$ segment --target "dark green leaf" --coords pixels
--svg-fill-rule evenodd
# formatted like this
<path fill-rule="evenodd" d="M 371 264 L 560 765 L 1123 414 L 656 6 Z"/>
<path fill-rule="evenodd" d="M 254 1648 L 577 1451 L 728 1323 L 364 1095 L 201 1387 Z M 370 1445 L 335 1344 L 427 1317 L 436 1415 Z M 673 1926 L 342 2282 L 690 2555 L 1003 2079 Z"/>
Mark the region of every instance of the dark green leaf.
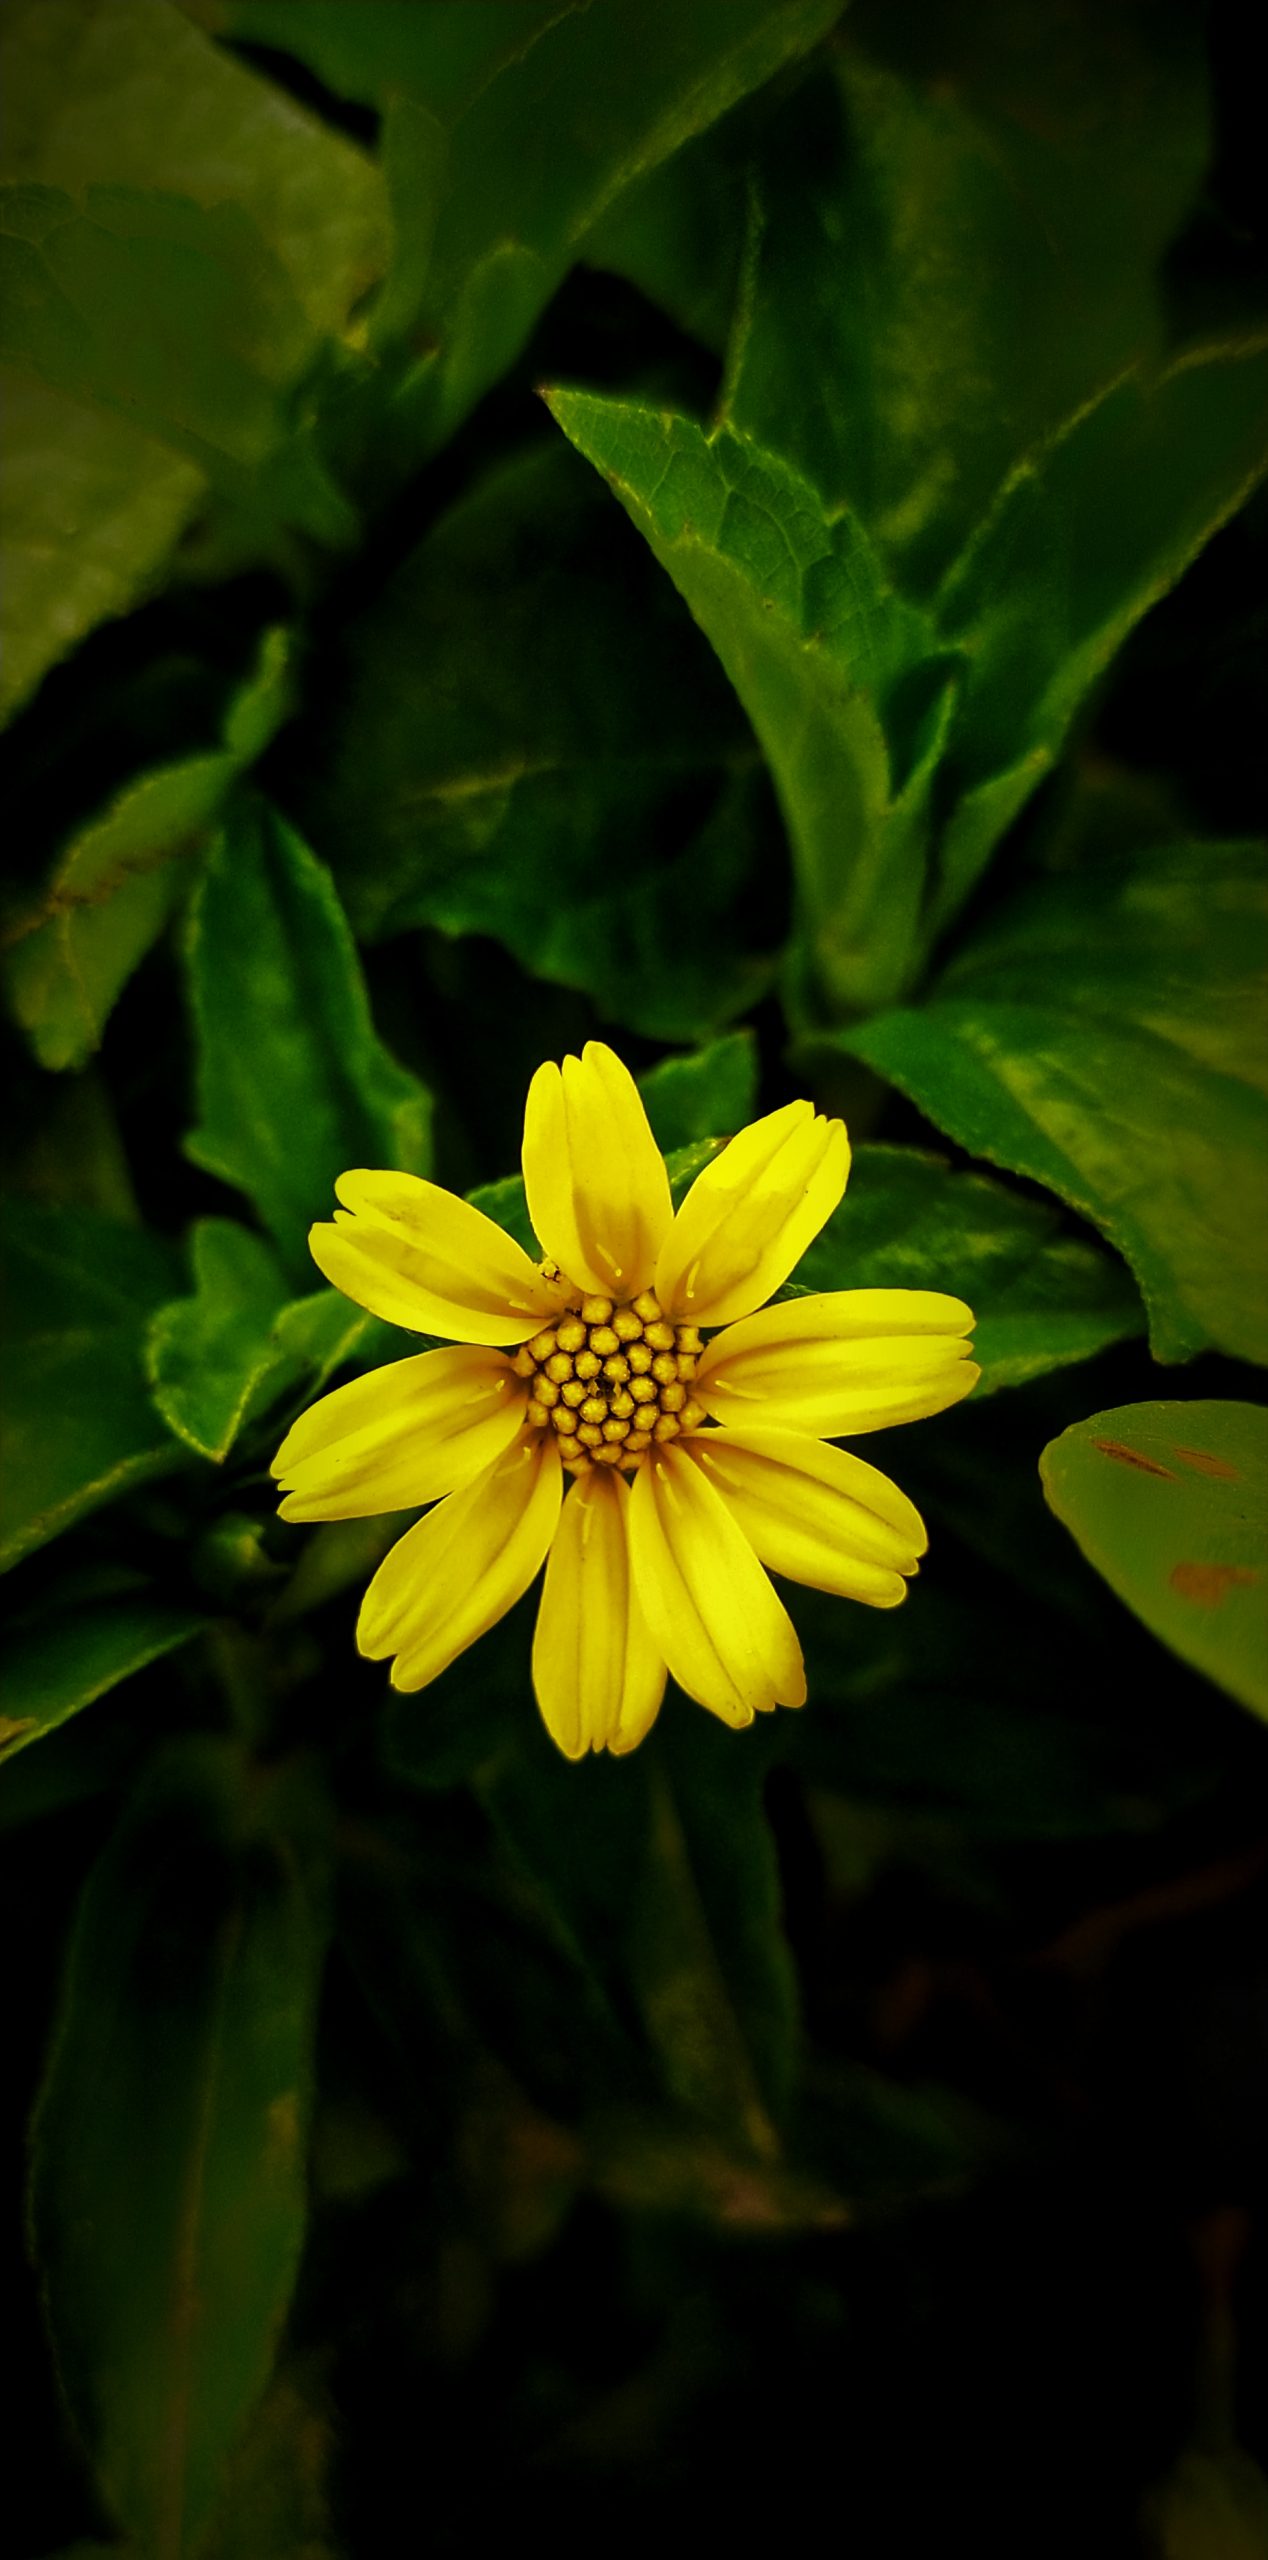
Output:
<path fill-rule="evenodd" d="M 5 1245 L 8 1343 L 4 1390 L 6 1462 L 0 1487 L 0 1566 L 6 1566 L 61 1532 L 81 1515 L 179 1462 L 179 1452 L 146 1395 L 142 1366 L 143 1329 L 150 1314 L 171 1293 L 176 1270 L 169 1249 L 148 1233 L 85 1212 L 9 1202 Z"/>
<path fill-rule="evenodd" d="M 696 1053 L 664 1060 L 637 1080 L 657 1144 L 666 1154 L 722 1132 L 732 1136 L 753 1118 L 756 1106 L 757 1057 L 751 1032 L 732 1032 Z"/>
<path fill-rule="evenodd" d="M 830 507 L 853 507 L 906 581 L 926 592 L 960 547 L 1012 465 L 1128 363 L 1161 349 L 1160 257 L 1200 191 L 1208 150 L 1205 69 L 1196 30 L 1181 14 L 1129 16 L 1080 0 L 1073 7 L 1020 10 L 1008 0 L 966 9 L 942 0 L 864 0 L 849 12 L 823 72 L 803 84 L 745 154 L 755 236 L 729 363 L 731 420 L 805 470 Z"/>
<path fill-rule="evenodd" d="M 0 560 L 0 719 L 7 719 L 31 694 L 47 671 L 101 621 L 126 611 L 156 578 L 204 496 L 205 479 L 197 467 L 141 433 L 125 418 L 85 406 L 15 367 L 0 368 L 0 454 L 7 493 Z"/>
<path fill-rule="evenodd" d="M 845 1200 L 796 1269 L 796 1287 L 817 1290 L 863 1287 L 935 1289 L 964 1298 L 975 1311 L 975 1355 L 983 1374 L 975 1396 L 1022 1383 L 1144 1331 L 1141 1298 L 1123 1267 L 1073 1231 L 1058 1211 L 980 1175 L 951 1169 L 943 1160 L 914 1149 L 871 1145 L 857 1149 Z"/>
<path fill-rule="evenodd" d="M 289 637 L 280 627 L 265 634 L 256 670 L 231 700 L 225 716 L 221 749 L 158 767 L 133 781 L 104 815 L 80 830 L 61 855 L 38 901 L 11 926 L 3 973 L 9 1005 L 43 1067 L 79 1067 L 97 1047 L 113 1002 L 189 887 L 192 861 L 238 777 L 262 752 L 289 709 L 291 676 Z"/>
<path fill-rule="evenodd" d="M 426 1170 L 430 1103 L 424 1088 L 392 1059 L 374 1032 L 355 948 L 328 874 L 292 831 L 267 807 L 251 805 L 237 814 L 212 847 L 191 914 L 186 957 L 198 1055 L 199 1126 L 186 1143 L 194 1161 L 247 1193 L 277 1245 L 287 1271 L 301 1278 L 310 1270 L 304 1244 L 309 1225 L 330 1212 L 333 1183 L 341 1172 L 360 1165 Z"/>
<path fill-rule="evenodd" d="M 151 1589 L 96 1600 L 50 1595 L 39 1618 L 8 1631 L 0 1680 L 0 1758 L 8 1757 L 54 1729 L 141 1668 L 189 1641 L 207 1623 L 201 1615 L 174 1605 Z"/>
<path fill-rule="evenodd" d="M 564 432 L 606 478 L 710 637 L 764 748 L 789 827 L 798 897 L 800 946 L 807 990 L 846 1010 L 890 1000 L 906 985 L 914 961 L 929 825 L 926 796 L 948 709 L 949 670 L 938 664 L 932 626 L 895 594 L 858 521 L 828 513 L 810 483 L 771 454 L 724 429 L 708 437 L 689 420 L 616 400 L 556 390 L 549 403 Z M 915 721 L 903 679 L 918 678 L 924 690 Z"/>
<path fill-rule="evenodd" d="M 1072 1426 L 1046 1447 L 1039 1464 L 1047 1500 L 1090 1561 L 1155 1635 L 1247 1706 L 1268 1718 L 1268 1409 L 1242 1403 L 1207 1400 L 1140 1404 L 1104 1411 Z"/>
<path fill-rule="evenodd" d="M 286 1284 L 275 1255 L 263 1239 L 232 1220 L 205 1219 L 193 1230 L 192 1253 L 196 1295 L 162 1307 L 151 1324 L 147 1348 L 147 1365 L 157 1406 L 174 1433 L 203 1455 L 219 1461 L 227 1454 L 272 1357 L 270 1335 L 273 1322 L 287 1298 Z"/>
<path fill-rule="evenodd" d="M 1268 467 L 1268 341 L 1192 349 L 1157 377 L 1132 373 L 1078 413 L 1043 450 L 1020 465 L 943 585 L 937 607 L 945 638 L 965 651 L 968 672 L 946 752 L 959 798 L 940 848 L 932 928 L 938 930 L 963 904 L 1001 833 L 1058 755 L 1075 711 L 1140 617 L 1171 587 L 1219 525 L 1243 503 Z"/>
<path fill-rule="evenodd" d="M 1179 843 L 1035 885 L 1008 904 L 942 977 L 924 1008 L 889 1012 L 844 1037 L 845 1044 L 920 1105 L 932 1120 L 974 1153 L 1047 1185 L 1101 1228 L 1132 1265 L 1145 1296 L 1157 1357 L 1178 1360 L 1211 1343 L 1241 1357 L 1268 1360 L 1268 1298 L 1264 1289 L 1265 1221 L 1259 1210 L 1268 1126 L 1268 1075 L 1260 981 L 1268 935 L 1262 850 L 1254 845 Z"/>
<path fill-rule="evenodd" d="M 33 2134 L 32 2227 L 65 2389 L 110 2507 L 145 2552 L 177 2560 L 193 2550 L 213 2514 L 227 2458 L 267 2380 L 294 2279 L 305 2220 L 304 2142 L 311 2079 L 314 2014 L 324 1939 L 311 1844 L 318 1813 L 294 1773 L 251 1785 L 229 1745 L 180 1745 L 156 1767 L 89 1881 L 72 1945 L 59 2028 Z"/>
<path fill-rule="evenodd" d="M 591 993 L 605 1016 L 659 1038 L 695 1039 L 756 992 L 762 965 L 744 949 L 742 903 L 757 852 L 750 789 L 753 747 L 728 689 L 681 607 L 591 478 L 564 448 L 552 445 L 505 463 L 441 518 L 340 643 L 352 677 L 331 733 L 312 741 L 319 772 L 304 788 L 313 836 L 328 852 L 357 933 L 378 937 L 422 924 L 498 937 L 532 972 Z"/>

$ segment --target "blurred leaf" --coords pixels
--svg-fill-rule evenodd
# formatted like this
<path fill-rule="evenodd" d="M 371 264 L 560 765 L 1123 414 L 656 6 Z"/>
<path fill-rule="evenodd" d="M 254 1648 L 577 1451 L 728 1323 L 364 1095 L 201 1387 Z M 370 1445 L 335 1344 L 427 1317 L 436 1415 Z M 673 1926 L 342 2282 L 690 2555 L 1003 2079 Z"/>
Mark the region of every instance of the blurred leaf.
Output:
<path fill-rule="evenodd" d="M 803 83 L 746 151 L 753 232 L 750 272 L 729 359 L 731 421 L 805 471 L 829 506 L 855 509 L 903 579 L 921 593 L 934 586 L 1013 464 L 1123 367 L 1162 348 L 1161 257 L 1200 193 L 1209 150 L 1205 66 L 1196 26 L 1181 11 L 1108 12 L 1095 0 L 1024 8 L 994 0 L 966 11 L 953 0 L 863 0 L 849 11 L 822 73 Z"/>
<path fill-rule="evenodd" d="M 797 1289 L 912 1288 L 941 1290 L 965 1299 L 975 1311 L 975 1357 L 983 1372 L 977 1399 L 1000 1387 L 1015 1386 L 1144 1331 L 1144 1314 L 1138 1292 L 1122 1265 L 1070 1230 L 1060 1211 L 976 1173 L 953 1170 L 944 1160 L 912 1148 L 865 1145 L 855 1151 L 847 1196 L 796 1269 Z"/>
<path fill-rule="evenodd" d="M 709 636 L 753 724 L 772 771 L 791 838 L 804 971 L 835 1008 L 849 1010 L 893 999 L 911 975 L 924 880 L 928 786 L 946 718 L 950 661 L 942 665 L 931 624 L 894 594 L 860 524 L 841 513 L 829 518 L 812 485 L 774 456 L 724 429 L 708 437 L 689 420 L 617 400 L 552 390 L 548 403 L 564 432 L 606 478 Z"/>
<path fill-rule="evenodd" d="M 331 2520 L 328 2480 L 335 2449 L 334 2420 L 325 2395 L 309 2372 L 295 2361 L 284 2365 L 275 2376 L 230 2465 L 227 2488 L 209 2539 L 200 2546 L 201 2560 L 341 2560 Z"/>
<path fill-rule="evenodd" d="M 121 989 L 162 930 L 189 885 L 190 861 L 239 775 L 261 754 L 290 708 L 291 663 L 288 633 L 277 627 L 264 635 L 256 669 L 227 705 L 221 749 L 158 767 L 133 781 L 105 814 L 81 829 L 62 854 L 35 907 L 14 921 L 4 967 L 8 1002 L 41 1065 L 54 1070 L 81 1066 L 100 1043 L 106 1020 Z"/>
<path fill-rule="evenodd" d="M 86 188 L 80 203 L 58 188 L 24 183 L 0 188 L 0 278 L 6 298 L 0 354 L 28 365 L 56 390 L 114 408 L 200 466 L 230 499 L 254 514 L 283 519 L 325 544 L 342 544 L 356 528 L 350 506 L 326 474 L 291 392 L 318 357 L 321 342 L 280 264 L 242 207 L 224 201 L 207 210 L 186 195 L 119 186 Z"/>
<path fill-rule="evenodd" d="M 388 226 L 382 178 L 370 158 L 199 31 L 165 0 L 6 0 L 0 62 L 6 100 L 3 175 L 78 192 L 95 185 L 173 190 L 210 209 L 227 202 L 242 207 L 279 258 L 316 328 L 336 331 L 387 262 Z"/>
<path fill-rule="evenodd" d="M 228 2457 L 268 2377 L 295 2275 L 305 2220 L 304 2141 L 311 2081 L 314 2016 L 324 1942 L 315 1857 L 317 1806 L 295 1769 L 252 1784 L 228 1745 L 205 1741 L 177 1746 L 156 1765 L 88 1882 L 70 1952 L 61 2017 L 33 2132 L 32 2228 L 65 2390 L 109 2504 L 143 2549 L 184 2560 L 211 2520 Z"/>
<path fill-rule="evenodd" d="M 1266 943 L 1263 851 L 1254 845 L 1189 843 L 1119 858 L 1028 887 L 963 947 L 922 1008 L 889 1012 L 841 1037 L 844 1044 L 920 1105 L 932 1120 L 974 1153 L 1048 1186 L 1101 1228 L 1132 1265 L 1145 1296 L 1156 1357 L 1180 1360 L 1210 1343 L 1247 1359 L 1268 1360 L 1268 1303 L 1263 1278 L 1268 1222 L 1258 1211 L 1268 1127 L 1268 1084 L 1260 980 Z"/>
<path fill-rule="evenodd" d="M 173 1604 L 155 1588 L 131 1591 L 109 1598 L 80 1600 L 56 1591 L 47 1598 L 40 1617 L 8 1630 L 0 1686 L 0 1758 L 6 1758 L 50 1732 L 138 1670 L 189 1641 L 207 1624 L 204 1616 Z"/>
<path fill-rule="evenodd" d="M 1075 415 L 1045 448 L 1020 465 L 940 589 L 937 612 L 946 640 L 965 650 L 967 673 L 946 753 L 958 799 L 941 847 L 931 929 L 938 930 L 962 907 L 998 838 L 1057 757 L 1075 711 L 1136 622 L 1175 582 L 1213 533 L 1246 499 L 1268 468 L 1268 340 L 1191 349 L 1155 378 L 1133 373 Z"/>
<path fill-rule="evenodd" d="M 1251 2455 L 1231 2443 L 1218 2449 L 1191 2448 L 1182 2454 L 1164 2480 L 1149 2491 L 1142 2510 L 1143 2546 L 1148 2560 L 1260 2560 L 1268 2545 L 1268 2477 Z"/>
<path fill-rule="evenodd" d="M 754 750 L 728 688 L 676 599 L 577 460 L 554 442 L 506 461 L 445 513 L 338 644 L 349 678 L 312 744 L 301 786 L 313 836 L 328 853 L 357 934 L 378 937 L 422 924 L 498 937 L 531 972 L 591 992 L 605 1016 L 659 1038 L 694 1039 L 754 994 L 761 967 L 743 948 L 741 903 L 756 853 L 747 782 Z"/>
<path fill-rule="evenodd" d="M 288 1274 L 308 1273 L 305 1239 L 313 1219 L 329 1213 L 335 1177 L 358 1165 L 423 1172 L 427 1166 L 430 1101 L 424 1088 L 392 1059 L 374 1031 L 356 951 L 328 874 L 295 834 L 265 805 L 242 807 L 211 849 L 190 916 L 186 961 L 197 1051 L 199 1125 L 185 1143 L 194 1162 L 247 1193 L 277 1245 Z"/>
<path fill-rule="evenodd" d="M 47 671 L 100 622 L 125 612 L 155 581 L 204 495 L 205 479 L 197 468 L 138 431 L 126 418 L 86 406 L 13 367 L 0 367 L 0 458 L 7 495 L 0 561 L 0 720 L 6 720 L 26 701 Z"/>
<path fill-rule="evenodd" d="M 171 1292 L 175 1270 L 169 1248 L 152 1234 L 84 1212 L 8 1202 L 5 1265 L 9 1346 L 3 1393 L 7 1461 L 0 1482 L 0 1568 L 57 1535 L 83 1514 L 178 1464 L 180 1452 L 149 1404 L 141 1366 L 143 1328 L 149 1315 Z"/>
<path fill-rule="evenodd" d="M 1268 1409 L 1233 1401 L 1149 1402 L 1107 1410 L 1070 1427 L 1044 1449 L 1039 1465 L 1047 1500 L 1089 1560 L 1156 1636 L 1244 1704 L 1268 1718 Z"/>
<path fill-rule="evenodd" d="M 752 1119 L 756 1109 L 758 1065 L 752 1032 L 746 1030 L 730 1033 L 694 1053 L 663 1060 L 637 1080 L 657 1144 L 665 1154 L 721 1131 L 734 1134 Z"/>

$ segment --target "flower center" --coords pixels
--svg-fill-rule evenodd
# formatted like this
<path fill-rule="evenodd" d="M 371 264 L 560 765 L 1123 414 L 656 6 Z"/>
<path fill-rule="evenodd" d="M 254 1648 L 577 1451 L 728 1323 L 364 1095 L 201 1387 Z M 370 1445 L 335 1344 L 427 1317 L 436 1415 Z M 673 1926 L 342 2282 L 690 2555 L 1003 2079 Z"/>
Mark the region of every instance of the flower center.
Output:
<path fill-rule="evenodd" d="M 537 1335 L 514 1356 L 514 1370 L 528 1385 L 527 1419 L 535 1428 L 555 1430 L 563 1462 L 577 1474 L 596 1464 L 635 1468 L 649 1448 L 703 1422 L 706 1409 L 690 1394 L 702 1341 L 698 1328 L 668 1323 L 653 1292 L 649 1291 L 623 1304 L 602 1296 L 585 1296 L 577 1308 Z"/>

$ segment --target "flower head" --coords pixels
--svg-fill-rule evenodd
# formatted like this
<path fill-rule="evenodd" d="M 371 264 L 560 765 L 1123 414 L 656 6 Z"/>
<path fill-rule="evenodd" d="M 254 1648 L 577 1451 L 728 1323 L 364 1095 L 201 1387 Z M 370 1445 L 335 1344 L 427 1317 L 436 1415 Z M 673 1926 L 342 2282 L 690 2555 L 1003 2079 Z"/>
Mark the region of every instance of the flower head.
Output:
<path fill-rule="evenodd" d="M 336 1218 L 311 1230 L 313 1258 L 338 1289 L 377 1316 L 452 1343 L 388 1365 L 326 1395 L 293 1425 L 273 1463 L 288 1520 L 327 1521 L 432 1505 L 389 1551 L 364 1596 L 357 1643 L 405 1691 L 421 1689 L 508 1611 L 546 1565 L 533 1648 L 533 1683 L 548 1730 L 566 1755 L 633 1749 L 655 1721 L 669 1671 L 687 1693 L 734 1727 L 806 1695 L 801 1646 L 767 1571 L 880 1608 L 899 1603 L 927 1542 L 918 1512 L 884 1475 L 833 1441 L 942 1411 L 972 1390 L 971 1311 L 957 1298 L 914 1290 L 843 1290 L 768 1303 L 842 1199 L 850 1162 L 845 1126 L 796 1101 L 745 1128 L 706 1166 L 674 1212 L 667 1173 L 631 1075 L 610 1049 L 594 1044 L 535 1075 L 526 1106 L 522 1169 L 540 1264 L 473 1205 L 413 1175 L 355 1170 L 338 1180 Z"/>

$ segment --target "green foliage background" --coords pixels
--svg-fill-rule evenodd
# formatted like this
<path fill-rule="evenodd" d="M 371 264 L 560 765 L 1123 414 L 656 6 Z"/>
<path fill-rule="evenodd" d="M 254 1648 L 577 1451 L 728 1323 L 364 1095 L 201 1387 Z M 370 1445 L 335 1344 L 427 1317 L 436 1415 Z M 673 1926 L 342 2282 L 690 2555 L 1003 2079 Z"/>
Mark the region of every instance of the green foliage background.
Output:
<path fill-rule="evenodd" d="M 6 1020 L 3 1893 L 9 1955 L 6 2511 L 31 2559 L 358 2560 L 524 2534 L 620 2552 L 706 2516 L 733 2543 L 815 2511 L 854 2549 L 1248 2560 L 1268 2549 L 1263 2164 L 1268 2152 L 1268 1717 L 1263 707 L 1268 315 L 1259 113 L 1224 0 L 409 0 L 7 0 L 0 21 Z M 852 1124 L 852 1186 L 797 1284 L 948 1287 L 975 1305 L 984 1382 L 969 1407 L 873 1448 L 926 1510 L 932 1557 L 897 1618 L 798 1595 L 812 1703 L 736 1738 L 677 1696 L 631 1762 L 563 1764 L 532 1706 L 524 1608 L 421 1698 L 394 1699 L 351 1644 L 357 1593 L 399 1524 L 279 1525 L 266 1467 L 288 1415 L 409 1342 L 314 1284 L 304 1237 L 349 1163 L 425 1170 L 519 1223 L 518 1118 L 531 1068 L 598 1032 L 630 1059 L 681 1180 L 751 1114 L 806 1090 Z"/>

